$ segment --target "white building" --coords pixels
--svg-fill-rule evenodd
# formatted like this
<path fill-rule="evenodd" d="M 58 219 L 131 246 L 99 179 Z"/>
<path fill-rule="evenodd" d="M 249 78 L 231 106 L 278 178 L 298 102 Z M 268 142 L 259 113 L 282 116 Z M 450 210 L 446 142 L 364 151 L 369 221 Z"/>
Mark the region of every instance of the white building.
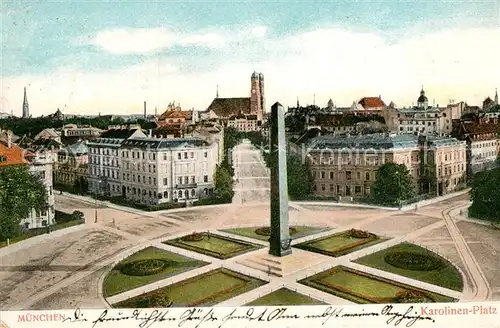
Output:
<path fill-rule="evenodd" d="M 88 185 L 90 193 L 107 196 L 121 196 L 121 186 L 119 160 L 119 150 L 122 143 L 129 137 L 145 137 L 144 132 L 136 128 L 112 129 L 108 130 L 102 134 L 100 138 L 88 142 L 88 164 L 89 172 Z"/>
<path fill-rule="evenodd" d="M 39 212 L 33 209 L 27 218 L 22 220 L 20 223 L 24 227 L 29 229 L 40 228 L 55 224 L 54 198 L 53 189 L 53 163 L 48 160 L 44 160 L 40 158 L 34 158 L 30 164 L 30 170 L 34 175 L 38 175 L 43 181 L 47 191 L 47 202 L 48 206 L 47 210 Z"/>
<path fill-rule="evenodd" d="M 180 138 L 172 139 L 145 137 L 132 137 L 122 142 L 120 150 L 120 176 L 122 183 L 122 195 L 133 202 L 146 205 L 153 205 L 171 202 L 184 202 L 190 200 L 195 200 L 212 195 L 214 188 L 213 180 L 218 158 L 217 144 L 209 142 L 200 138 Z"/>

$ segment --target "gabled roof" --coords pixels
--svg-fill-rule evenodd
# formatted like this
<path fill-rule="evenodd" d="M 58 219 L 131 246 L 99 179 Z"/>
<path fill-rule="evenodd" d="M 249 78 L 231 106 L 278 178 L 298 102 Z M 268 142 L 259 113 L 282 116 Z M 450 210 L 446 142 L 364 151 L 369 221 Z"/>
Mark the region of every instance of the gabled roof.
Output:
<path fill-rule="evenodd" d="M 190 111 L 167 111 L 160 115 L 161 116 L 157 119 L 160 120 L 160 121 L 168 119 L 174 119 L 183 118 L 187 120 L 191 119 L 191 115 L 192 116 Z"/>
<path fill-rule="evenodd" d="M 87 145 L 83 142 L 80 142 L 76 143 L 67 147 L 66 151 L 72 155 L 83 155 L 88 153 L 88 149 Z"/>
<path fill-rule="evenodd" d="M 141 138 L 131 138 L 126 140 L 122 143 L 122 147 L 127 148 L 133 148 L 166 149 L 174 148 L 195 147 L 202 147 L 210 144 L 205 140 L 200 138 L 173 138 L 175 139 L 157 138 L 143 137 Z"/>
<path fill-rule="evenodd" d="M 250 113 L 250 97 L 244 97 L 242 98 L 215 98 L 212 102 L 208 108 L 208 111 L 212 111 L 219 117 L 227 118 L 232 115 L 236 115 L 240 113 L 240 112 L 245 113 Z"/>
<path fill-rule="evenodd" d="M 364 97 L 357 103 L 360 104 L 364 109 L 369 110 L 375 108 L 386 107 L 386 105 L 382 100 L 380 97 Z"/>
<path fill-rule="evenodd" d="M 100 138 L 106 138 L 121 139 L 125 139 L 130 137 L 138 129 L 109 129 L 101 134 Z"/>
<path fill-rule="evenodd" d="M 2 141 L 0 141 L 0 167 L 3 167 L 12 165 L 16 165 L 27 164 L 24 156 L 27 155 L 27 151 L 14 144 L 9 147 Z"/>

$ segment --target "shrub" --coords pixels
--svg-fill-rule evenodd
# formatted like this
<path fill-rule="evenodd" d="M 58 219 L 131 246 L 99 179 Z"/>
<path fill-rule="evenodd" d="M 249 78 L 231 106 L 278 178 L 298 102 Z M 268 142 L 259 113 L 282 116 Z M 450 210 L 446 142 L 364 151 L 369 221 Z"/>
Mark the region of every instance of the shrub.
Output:
<path fill-rule="evenodd" d="M 169 299 L 168 295 L 163 294 L 159 292 L 152 292 L 154 293 L 147 294 L 143 296 L 142 296 L 136 300 L 135 305 L 139 308 L 164 308 L 169 307 L 171 306 L 173 302 Z"/>
<path fill-rule="evenodd" d="M 398 303 L 431 303 L 435 302 L 433 298 L 423 292 L 413 291 L 409 291 L 399 292 L 394 298 L 391 302 Z"/>
<path fill-rule="evenodd" d="M 446 265 L 441 259 L 435 256 L 420 253 L 410 252 L 392 252 L 385 255 L 384 260 L 387 263 L 397 268 L 414 271 L 431 271 L 440 269 Z"/>
<path fill-rule="evenodd" d="M 354 229 L 350 229 L 352 230 L 349 230 L 349 236 L 355 238 L 368 238 L 372 237 L 372 234 L 366 231 Z"/>
<path fill-rule="evenodd" d="M 122 264 L 118 268 L 120 272 L 126 275 L 133 276 L 144 276 L 153 275 L 159 273 L 165 269 L 169 265 L 168 261 L 161 259 L 148 259 L 144 260 L 139 260 Z"/>
<path fill-rule="evenodd" d="M 271 231 L 270 227 L 260 227 L 255 230 L 255 233 L 258 235 L 265 236 L 269 236 L 271 235 Z M 297 233 L 297 229 L 293 227 L 290 227 L 289 230 L 289 234 L 292 235 L 296 234 Z"/>
<path fill-rule="evenodd" d="M 203 240 L 203 238 L 204 238 L 202 233 L 192 233 L 192 234 L 182 237 L 181 240 L 187 242 L 194 242 Z"/>

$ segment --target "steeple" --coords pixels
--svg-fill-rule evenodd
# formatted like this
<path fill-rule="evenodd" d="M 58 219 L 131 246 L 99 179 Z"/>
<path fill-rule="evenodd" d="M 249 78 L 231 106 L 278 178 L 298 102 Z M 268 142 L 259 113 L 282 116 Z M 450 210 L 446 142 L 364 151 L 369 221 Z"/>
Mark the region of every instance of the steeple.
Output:
<path fill-rule="evenodd" d="M 219 88 L 217 83 L 216 92 L 216 98 L 219 98 Z"/>
<path fill-rule="evenodd" d="M 28 118 L 29 116 L 29 106 L 28 102 L 27 97 L 26 87 L 24 87 L 24 93 L 23 108 L 23 112 L 22 117 L 24 118 Z"/>
<path fill-rule="evenodd" d="M 497 88 L 495 88 L 495 104 L 498 105 L 499 104 L 498 95 Z"/>

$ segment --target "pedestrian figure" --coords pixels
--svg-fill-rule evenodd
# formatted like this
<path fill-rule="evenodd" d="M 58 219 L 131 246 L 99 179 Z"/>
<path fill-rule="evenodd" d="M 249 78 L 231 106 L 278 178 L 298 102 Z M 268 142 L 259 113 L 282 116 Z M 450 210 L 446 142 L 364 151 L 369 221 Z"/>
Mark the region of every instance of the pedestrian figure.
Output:
<path fill-rule="evenodd" d="M 113 227 L 117 226 L 116 225 L 114 216 L 112 220 Z"/>

